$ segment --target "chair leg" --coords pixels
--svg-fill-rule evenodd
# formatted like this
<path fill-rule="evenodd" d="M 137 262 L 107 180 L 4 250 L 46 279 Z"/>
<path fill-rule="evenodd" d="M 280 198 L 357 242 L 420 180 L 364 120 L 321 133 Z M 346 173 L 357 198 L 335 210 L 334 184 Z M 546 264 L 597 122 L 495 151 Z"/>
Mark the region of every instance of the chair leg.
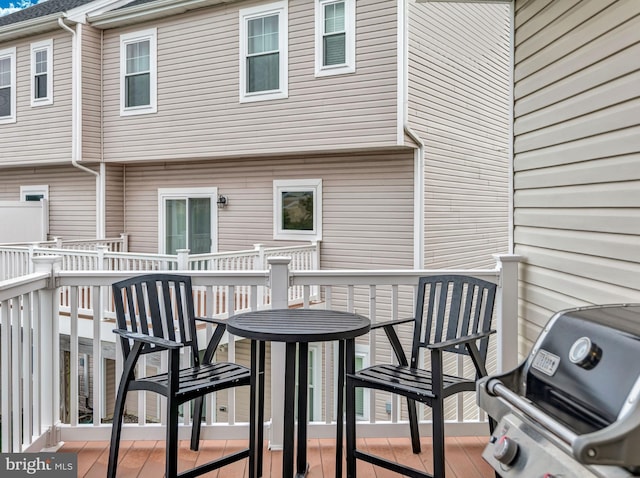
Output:
<path fill-rule="evenodd" d="M 434 478 L 445 478 L 445 448 L 444 414 L 444 405 L 442 400 L 435 400 L 432 404 L 433 434 L 433 450 Z"/>
<path fill-rule="evenodd" d="M 118 391 L 114 408 L 114 413 L 113 417 L 108 466 L 107 478 L 115 478 L 117 466 L 121 433 L 125 403 L 126 393 L 127 395 L 129 381 L 123 377 Z"/>
<path fill-rule="evenodd" d="M 166 443 L 166 455 L 165 478 L 176 478 L 177 474 L 178 450 L 178 406 L 176 402 L 168 397 L 167 402 Z"/>
<path fill-rule="evenodd" d="M 194 451 L 198 451 L 199 445 L 202 419 L 204 402 L 204 397 L 199 397 L 194 400 L 194 407 L 192 427 L 191 440 L 190 449 Z"/>
<path fill-rule="evenodd" d="M 407 398 L 408 416 L 410 429 L 412 448 L 414 454 L 417 454 L 421 452 L 421 448 L 419 432 L 417 412 L 417 405 L 415 401 Z"/>
<path fill-rule="evenodd" d="M 345 395 L 346 403 L 346 474 L 347 478 L 356 478 L 356 460 L 355 456 L 356 444 L 356 422 L 355 399 L 355 387 L 351 382 L 349 378 L 347 378 Z"/>

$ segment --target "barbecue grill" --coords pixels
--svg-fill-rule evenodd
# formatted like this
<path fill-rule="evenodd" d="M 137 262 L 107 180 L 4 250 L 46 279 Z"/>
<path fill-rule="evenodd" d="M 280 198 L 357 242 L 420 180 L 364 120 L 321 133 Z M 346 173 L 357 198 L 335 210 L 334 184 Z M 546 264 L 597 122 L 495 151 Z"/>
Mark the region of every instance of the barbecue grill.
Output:
<path fill-rule="evenodd" d="M 484 459 L 504 478 L 517 477 L 553 478 L 558 477 L 588 478 L 640 476 L 640 304 L 595 306 L 570 309 L 556 313 L 547 324 L 526 360 L 517 368 L 505 374 L 487 377 L 479 381 L 477 398 L 479 406 L 498 422 L 483 454 Z"/>

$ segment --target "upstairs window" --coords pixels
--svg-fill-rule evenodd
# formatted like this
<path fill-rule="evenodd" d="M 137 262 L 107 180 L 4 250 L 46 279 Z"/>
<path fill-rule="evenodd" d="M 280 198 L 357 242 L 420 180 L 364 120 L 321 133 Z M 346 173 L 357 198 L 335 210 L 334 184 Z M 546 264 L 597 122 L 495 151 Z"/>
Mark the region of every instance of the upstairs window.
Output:
<path fill-rule="evenodd" d="M 287 29 L 287 5 L 284 1 L 272 4 L 240 10 L 240 43 L 241 47 L 240 64 L 241 79 L 240 92 L 240 101 L 244 102 L 283 98 L 288 96 L 288 58 L 287 44 L 288 40 Z"/>
<path fill-rule="evenodd" d="M 355 0 L 316 0 L 316 76 L 323 76 L 355 72 Z"/>
<path fill-rule="evenodd" d="M 53 103 L 53 76 L 52 72 L 53 60 L 53 39 L 45 41 L 31 44 L 31 104 L 32 106 L 49 105 Z"/>
<path fill-rule="evenodd" d="M 156 77 L 157 79 L 156 62 L 157 51 L 156 42 L 156 29 L 121 35 L 121 115 L 131 115 L 153 113 L 157 111 Z"/>
<path fill-rule="evenodd" d="M 16 93 L 15 89 L 16 81 L 16 48 L 0 50 L 0 123 L 12 123 L 16 121 Z"/>

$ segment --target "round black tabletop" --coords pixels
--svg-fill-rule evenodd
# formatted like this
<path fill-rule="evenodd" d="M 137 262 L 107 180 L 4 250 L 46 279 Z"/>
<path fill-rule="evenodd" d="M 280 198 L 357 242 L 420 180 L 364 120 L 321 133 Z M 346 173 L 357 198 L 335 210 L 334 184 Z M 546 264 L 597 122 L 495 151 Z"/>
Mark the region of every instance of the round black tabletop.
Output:
<path fill-rule="evenodd" d="M 232 334 L 246 338 L 266 341 L 289 342 L 314 342 L 351 339 L 367 333 L 370 328 L 370 320 L 358 314 L 343 311 L 314 309 L 271 309 L 238 314 L 226 320 L 227 330 Z"/>

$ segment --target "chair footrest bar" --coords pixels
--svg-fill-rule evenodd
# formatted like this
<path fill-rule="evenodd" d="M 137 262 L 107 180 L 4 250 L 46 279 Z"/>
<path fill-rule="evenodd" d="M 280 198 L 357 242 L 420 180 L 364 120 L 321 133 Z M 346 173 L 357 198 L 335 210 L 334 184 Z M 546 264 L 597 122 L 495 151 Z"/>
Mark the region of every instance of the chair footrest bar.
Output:
<path fill-rule="evenodd" d="M 426 472 L 422 471 L 387 460 L 380 457 L 357 450 L 354 453 L 355 458 L 372 464 L 412 478 L 438 478 L 433 475 Z"/>
<path fill-rule="evenodd" d="M 204 464 L 194 468 L 178 474 L 177 478 L 190 478 L 201 475 L 208 472 L 222 467 L 241 459 L 249 457 L 250 449 L 243 449 L 243 450 L 228 455 Z"/>

